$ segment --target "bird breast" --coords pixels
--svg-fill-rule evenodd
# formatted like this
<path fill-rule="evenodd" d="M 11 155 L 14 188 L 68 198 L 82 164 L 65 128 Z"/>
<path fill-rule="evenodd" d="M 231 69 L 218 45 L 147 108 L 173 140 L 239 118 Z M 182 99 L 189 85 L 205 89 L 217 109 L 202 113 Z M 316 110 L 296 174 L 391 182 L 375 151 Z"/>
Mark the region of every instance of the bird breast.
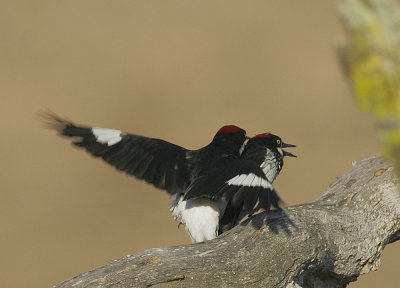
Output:
<path fill-rule="evenodd" d="M 272 183 L 280 172 L 282 166 L 280 162 L 271 150 L 267 149 L 264 160 L 261 164 L 260 167 L 263 171 L 269 181 Z"/>

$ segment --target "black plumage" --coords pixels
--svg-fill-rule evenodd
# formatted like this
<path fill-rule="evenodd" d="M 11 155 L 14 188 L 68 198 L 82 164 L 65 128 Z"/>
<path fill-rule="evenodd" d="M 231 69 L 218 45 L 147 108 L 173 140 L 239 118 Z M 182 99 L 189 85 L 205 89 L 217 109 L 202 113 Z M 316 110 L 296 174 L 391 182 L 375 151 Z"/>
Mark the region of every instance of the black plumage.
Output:
<path fill-rule="evenodd" d="M 55 129 L 63 136 L 78 138 L 72 143 L 76 146 L 83 148 L 95 157 L 99 157 L 119 170 L 151 184 L 158 188 L 166 190 L 170 194 L 183 193 L 197 175 L 211 165 L 217 158 L 227 155 L 239 156 L 240 150 L 246 138 L 246 131 L 234 125 L 223 126 L 216 134 L 210 144 L 198 150 L 189 150 L 164 140 L 126 133 L 116 130 L 77 125 L 52 113 L 44 113 L 45 120 L 50 127 Z"/>
<path fill-rule="evenodd" d="M 269 133 L 264 133 L 255 136 L 248 141 L 241 156 L 229 156 L 219 158 L 212 168 L 206 170 L 202 173 L 193 181 L 184 194 L 184 200 L 192 199 L 200 197 L 208 198 L 215 201 L 223 200 L 226 204 L 224 212 L 220 217 L 218 235 L 236 226 L 243 217 L 261 209 L 268 211 L 272 207 L 278 209 L 281 201 L 272 184 L 283 167 L 283 156 L 295 156 L 281 148 L 296 146 L 283 143 L 281 139 L 277 136 Z"/>

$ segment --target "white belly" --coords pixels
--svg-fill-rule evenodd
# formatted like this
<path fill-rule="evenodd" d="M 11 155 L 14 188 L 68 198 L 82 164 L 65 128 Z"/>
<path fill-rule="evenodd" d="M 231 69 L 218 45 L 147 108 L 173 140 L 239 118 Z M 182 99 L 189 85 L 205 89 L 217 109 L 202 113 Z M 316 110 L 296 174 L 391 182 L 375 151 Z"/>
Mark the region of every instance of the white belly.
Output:
<path fill-rule="evenodd" d="M 201 242 L 213 239 L 218 236 L 218 232 L 220 216 L 224 213 L 227 203 L 224 201 L 213 201 L 209 199 L 203 198 L 190 199 L 186 201 L 182 201 L 183 196 L 178 196 L 170 205 L 170 210 L 175 219 L 185 225 L 185 229 L 190 236 L 193 243 Z"/>

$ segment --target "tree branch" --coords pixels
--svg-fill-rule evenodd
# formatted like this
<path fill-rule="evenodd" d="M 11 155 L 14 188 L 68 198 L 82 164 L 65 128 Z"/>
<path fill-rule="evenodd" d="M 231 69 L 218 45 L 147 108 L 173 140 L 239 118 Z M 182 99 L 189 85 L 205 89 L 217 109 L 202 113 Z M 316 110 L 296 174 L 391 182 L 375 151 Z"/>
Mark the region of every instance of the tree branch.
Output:
<path fill-rule="evenodd" d="M 359 275 L 377 269 L 380 264 L 380 254 L 386 245 L 400 239 L 400 194 L 397 186 L 398 181 L 392 168 L 379 155 L 375 154 L 363 160 L 334 182 L 319 199 L 312 203 L 293 206 L 280 211 L 258 214 L 241 225 L 208 242 L 171 247 L 150 249 L 124 258 L 70 279 L 56 286 L 56 288 L 71 287 L 257 287 L 345 287 L 347 283 L 356 280 Z"/>

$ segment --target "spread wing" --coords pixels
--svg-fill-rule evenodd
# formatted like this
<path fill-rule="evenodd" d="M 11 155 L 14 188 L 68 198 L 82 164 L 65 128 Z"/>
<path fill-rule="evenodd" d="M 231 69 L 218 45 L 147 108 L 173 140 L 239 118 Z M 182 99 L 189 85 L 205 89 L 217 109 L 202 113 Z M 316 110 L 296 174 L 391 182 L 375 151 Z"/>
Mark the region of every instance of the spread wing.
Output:
<path fill-rule="evenodd" d="M 43 115 L 48 126 L 58 131 L 60 135 L 77 138 L 73 145 L 83 148 L 95 157 L 99 157 L 119 170 L 123 171 L 128 174 L 132 175 L 172 194 L 185 190 L 188 185 L 189 178 L 185 164 L 185 156 L 188 150 L 176 145 L 160 139 L 156 139 L 127 133 L 117 130 L 95 127 L 91 127 L 79 126 L 52 113 L 46 113 Z"/>
<path fill-rule="evenodd" d="M 200 197 L 205 197 L 211 199 L 223 199 L 228 203 L 224 214 L 220 219 L 220 229 L 222 226 L 231 227 L 224 231 L 233 227 L 237 221 L 240 214 L 249 214 L 256 210 L 261 209 L 269 210 L 273 206 L 278 209 L 280 200 L 272 185 L 267 179 L 263 171 L 253 161 L 232 157 L 227 157 L 220 161 L 212 168 L 207 170 L 192 183 L 185 192 L 184 199 L 188 199 Z"/>

